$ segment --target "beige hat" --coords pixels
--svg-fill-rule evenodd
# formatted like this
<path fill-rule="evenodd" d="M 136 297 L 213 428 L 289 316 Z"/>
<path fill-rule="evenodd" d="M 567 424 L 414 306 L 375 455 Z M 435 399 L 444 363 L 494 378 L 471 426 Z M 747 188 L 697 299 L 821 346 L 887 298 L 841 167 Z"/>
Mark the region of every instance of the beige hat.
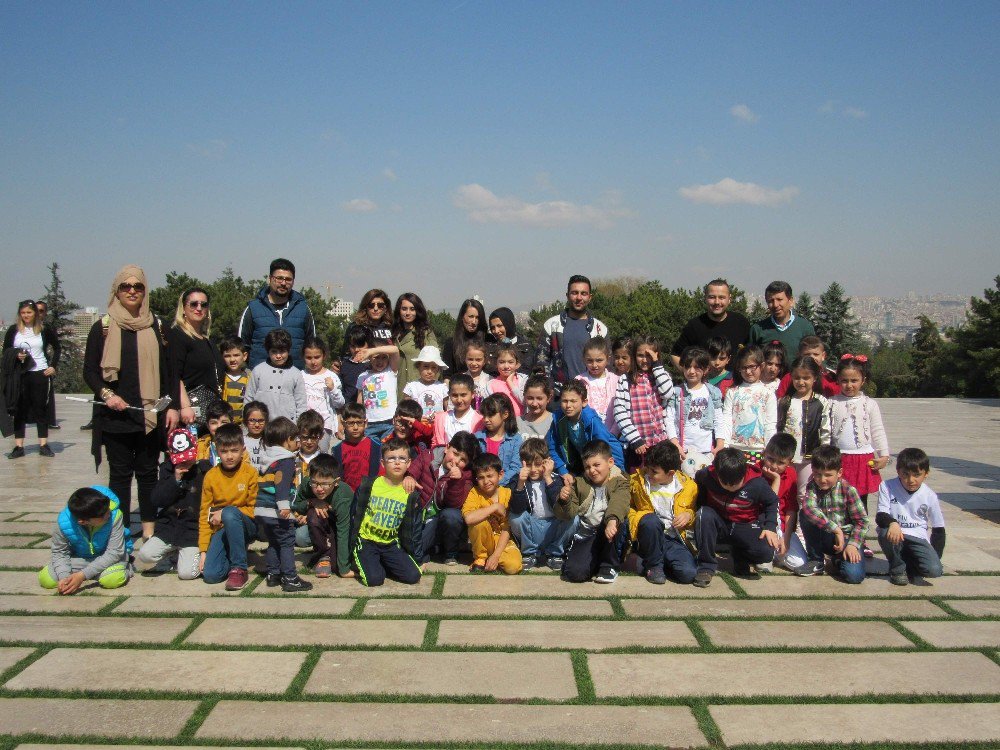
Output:
<path fill-rule="evenodd" d="M 416 363 L 424 362 L 437 364 L 441 368 L 447 369 L 447 365 L 441 360 L 440 350 L 435 346 L 429 345 L 423 347 L 413 361 Z"/>

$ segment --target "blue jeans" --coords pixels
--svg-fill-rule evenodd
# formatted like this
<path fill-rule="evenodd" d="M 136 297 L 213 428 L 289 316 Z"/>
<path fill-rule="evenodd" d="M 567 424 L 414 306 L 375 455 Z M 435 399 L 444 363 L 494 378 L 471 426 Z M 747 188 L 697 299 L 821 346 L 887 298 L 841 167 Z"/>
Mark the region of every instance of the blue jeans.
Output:
<path fill-rule="evenodd" d="M 843 552 L 834 552 L 835 535 L 819 528 L 812 523 L 802 514 L 800 518 L 800 523 L 806 543 L 806 548 L 809 561 L 816 562 L 823 562 L 825 553 L 831 555 L 838 568 L 839 575 L 845 582 L 853 584 L 861 583 L 865 577 L 865 569 L 864 560 L 862 556 L 859 562 L 850 562 L 843 557 Z"/>
<path fill-rule="evenodd" d="M 540 552 L 548 558 L 564 557 L 565 550 L 576 528 L 577 520 L 568 521 L 555 518 L 541 519 L 532 515 L 529 510 L 510 519 L 511 532 L 518 542 L 523 556 L 537 556 Z"/>
<path fill-rule="evenodd" d="M 425 520 L 422 538 L 424 562 L 428 561 L 440 535 L 441 539 L 440 543 L 447 558 L 457 556 L 462 542 L 466 535 L 466 524 L 460 509 L 456 508 L 445 508 L 439 510 L 437 514 Z"/>
<path fill-rule="evenodd" d="M 247 569 L 247 545 L 256 538 L 257 529 L 254 519 L 247 517 L 237 507 L 227 506 L 222 509 L 222 527 L 212 535 L 207 552 L 203 573 L 203 577 L 206 583 L 217 583 L 225 581 L 231 568 Z"/>
<path fill-rule="evenodd" d="M 890 543 L 887 538 L 887 529 L 878 528 L 877 532 L 879 543 L 888 561 L 890 575 L 906 575 L 913 576 L 917 575 L 928 578 L 942 577 L 943 569 L 941 561 L 933 547 L 925 540 L 904 535 L 902 542 L 895 544 Z"/>
<path fill-rule="evenodd" d="M 295 533 L 295 547 L 302 548 L 308 548 L 313 546 L 308 525 L 296 526 Z"/>
<path fill-rule="evenodd" d="M 394 428 L 391 420 L 387 421 L 373 422 L 369 423 L 365 429 L 365 435 L 380 444 L 384 437 Z"/>

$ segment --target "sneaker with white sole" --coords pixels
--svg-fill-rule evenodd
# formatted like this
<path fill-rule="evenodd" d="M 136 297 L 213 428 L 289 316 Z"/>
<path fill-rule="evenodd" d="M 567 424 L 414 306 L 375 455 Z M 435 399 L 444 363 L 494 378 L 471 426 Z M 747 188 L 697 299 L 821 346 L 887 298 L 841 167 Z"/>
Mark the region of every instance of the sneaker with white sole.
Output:
<path fill-rule="evenodd" d="M 824 574 L 825 565 L 823 561 L 808 561 L 794 570 L 795 576 L 806 577 L 820 575 Z"/>
<path fill-rule="evenodd" d="M 602 566 L 597 574 L 592 580 L 597 583 L 608 584 L 614 583 L 618 577 L 618 573 L 613 567 L 607 566 Z"/>

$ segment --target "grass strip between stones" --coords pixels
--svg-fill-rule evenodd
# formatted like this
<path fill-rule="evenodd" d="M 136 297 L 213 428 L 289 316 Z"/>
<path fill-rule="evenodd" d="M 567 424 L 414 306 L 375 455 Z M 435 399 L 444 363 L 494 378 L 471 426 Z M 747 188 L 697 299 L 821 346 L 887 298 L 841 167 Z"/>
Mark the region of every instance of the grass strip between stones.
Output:
<path fill-rule="evenodd" d="M 596 693 L 589 667 L 587 656 L 587 652 L 582 650 L 573 650 L 570 653 L 573 670 L 578 692 L 578 702 L 585 704 L 592 704 L 596 703 Z"/>

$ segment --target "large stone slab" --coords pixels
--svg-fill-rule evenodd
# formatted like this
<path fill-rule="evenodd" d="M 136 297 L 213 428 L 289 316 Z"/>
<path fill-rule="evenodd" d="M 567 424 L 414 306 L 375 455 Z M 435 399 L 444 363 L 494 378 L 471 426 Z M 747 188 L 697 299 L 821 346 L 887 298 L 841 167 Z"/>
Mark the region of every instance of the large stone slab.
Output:
<path fill-rule="evenodd" d="M 136 737 L 169 739 L 178 735 L 199 705 L 197 700 L 132 700 L 124 698 L 102 699 L 22 698 L 0 698 L 0 734 L 12 735 L 33 734 L 58 737 L 67 735 L 67 719 L 71 716 L 72 734 L 131 739 Z M 123 717 L 142 717 L 141 721 L 123 720 Z M 120 690 L 121 675 L 118 676 Z"/>
<path fill-rule="evenodd" d="M 426 620 L 392 620 L 372 621 L 305 619 L 248 619 L 208 618 L 186 638 L 186 643 L 236 646 L 280 644 L 335 646 L 418 646 L 423 643 Z"/>
<path fill-rule="evenodd" d="M 42 657 L 5 684 L 8 689 L 45 689 L 111 691 L 118 693 L 124 689 L 174 691 L 197 694 L 242 693 L 283 693 L 298 673 L 305 658 L 305 653 L 245 651 L 177 651 L 145 649 L 87 649 L 57 648 Z"/>
<path fill-rule="evenodd" d="M 443 597 L 479 596 L 494 597 L 586 598 L 622 597 L 665 598 L 733 598 L 734 594 L 721 579 L 715 580 L 711 586 L 703 589 L 670 583 L 663 585 L 654 585 L 637 576 L 621 576 L 614 584 L 599 584 L 591 582 L 576 584 L 565 582 L 551 576 L 523 576 L 479 575 L 475 576 L 448 576 L 444 588 Z"/>
<path fill-rule="evenodd" d="M 700 623 L 714 645 L 729 648 L 771 648 L 780 646 L 794 648 L 876 648 L 881 647 L 912 648 L 916 645 L 887 623 L 856 621 L 705 621 Z"/>
<path fill-rule="evenodd" d="M 0 568 L 25 568 L 37 571 L 49 563 L 51 559 L 51 552 L 47 549 L 0 549 Z"/>
<path fill-rule="evenodd" d="M 287 710 L 289 704 L 252 701 L 220 701 L 196 733 L 198 739 L 224 739 L 228 741 L 281 739 L 332 742 L 394 742 L 410 744 L 479 743 L 494 735 L 511 745 L 528 745 L 540 743 L 579 743 L 585 737 L 587 744 L 674 747 L 706 747 L 707 743 L 688 707 L 561 706 L 448 704 L 295 702 L 293 711 Z"/>
<path fill-rule="evenodd" d="M 796 696 L 859 695 L 884 692 L 884 685 L 872 683 L 872 674 L 892 674 L 892 692 L 904 694 L 953 695 L 972 692 L 987 694 L 1000 692 L 1000 667 L 982 654 L 967 652 L 944 653 L 874 653 L 861 656 L 841 653 L 761 654 L 600 654 L 587 656 L 597 697 L 651 696 L 668 697 L 714 695 L 732 697 L 772 696 L 781 692 L 767 675 L 795 675 L 794 684 L 788 683 L 789 694 Z M 706 675 L 715 675 L 716 679 L 706 679 Z"/>
<path fill-rule="evenodd" d="M 17 522 L 40 522 L 50 524 L 50 528 L 58 519 L 59 511 L 53 511 L 45 512 L 39 511 L 37 512 L 29 512 L 17 517 Z"/>
<path fill-rule="evenodd" d="M 109 601 L 95 597 L 77 596 L 68 597 L 60 596 L 4 595 L 0 593 L 0 612 L 11 612 L 20 611 L 34 613 L 67 613 L 94 612 L 108 605 Z"/>
<path fill-rule="evenodd" d="M 948 602 L 948 606 L 966 615 L 974 617 L 981 617 L 1000 616 L 1000 600 L 957 600 Z"/>
<path fill-rule="evenodd" d="M 767 618 L 825 617 L 842 619 L 861 618 L 938 618 L 947 615 L 942 609 L 927 600 L 818 600 L 808 599 L 656 600 L 626 600 L 621 601 L 623 608 L 630 617 L 660 618 L 716 617 Z"/>
<path fill-rule="evenodd" d="M 51 596 L 56 596 L 56 594 L 41 588 L 38 580 L 38 576 L 36 572 L 10 572 L 0 571 L 0 594 L 35 594 Z"/>
<path fill-rule="evenodd" d="M 862 704 L 738 705 L 710 706 L 709 710 L 718 727 L 727 746 L 750 744 L 816 743 L 821 746 L 883 742 L 919 745 L 935 742 L 1000 742 L 1000 703 L 978 703 Z"/>
<path fill-rule="evenodd" d="M 113 609 L 115 613 L 164 613 L 179 614 L 183 613 L 224 615 L 228 614 L 293 615 L 345 615 L 353 607 L 355 600 L 336 598 L 263 597 L 166 597 L 132 596 Z"/>
<path fill-rule="evenodd" d="M 613 617 L 613 610 L 609 602 L 604 600 L 474 599 L 403 599 L 382 598 L 369 601 L 364 608 L 364 616 L 486 617 L 494 616 L 537 617 Z"/>
<path fill-rule="evenodd" d="M 387 580 L 382 586 L 374 587 L 365 587 L 354 579 L 342 579 L 335 576 L 325 579 L 308 578 L 314 585 L 313 590 L 293 596 L 314 597 L 380 597 L 384 596 L 405 597 L 427 597 L 431 595 L 434 584 L 434 577 L 424 575 L 417 584 L 410 585 L 391 580 Z M 263 586 L 259 586 L 254 590 L 253 595 L 265 595 L 274 593 L 274 589 L 268 589 Z"/>
<path fill-rule="evenodd" d="M 24 548 L 29 546 L 40 540 L 42 536 L 20 536 L 8 534 L 0 534 L 0 547 L 5 548 Z"/>
<path fill-rule="evenodd" d="M 766 576 L 758 581 L 738 581 L 751 597 L 791 597 L 814 596 L 853 597 L 995 597 L 1000 596 L 1000 576 L 947 576 L 928 580 L 929 586 L 894 586 L 885 578 L 867 578 L 859 585 L 846 584 L 829 576 L 806 577 L 784 576 Z"/>
<path fill-rule="evenodd" d="M 51 535 L 54 527 L 54 522 L 26 521 L 0 521 L 0 534 L 11 535 Z"/>
<path fill-rule="evenodd" d="M 0 673 L 4 672 L 32 653 L 33 649 L 29 648 L 7 647 L 0 647 Z"/>
<path fill-rule="evenodd" d="M 599 621 L 579 622 L 568 620 L 502 620 L 498 621 L 446 620 L 440 623 L 438 639 L 439 645 L 486 647 L 515 647 L 599 650 L 637 646 L 653 648 L 676 647 L 698 647 L 697 641 L 684 623 L 679 621 L 656 623 L 616 621 Z"/>
<path fill-rule="evenodd" d="M 168 644 L 192 622 L 184 618 L 127 618 L 83 616 L 0 616 L 0 638 L 12 641 L 26 641 L 40 643 L 71 642 L 120 643 L 141 643 Z"/>
<path fill-rule="evenodd" d="M 1000 648 L 1000 620 L 971 622 L 967 621 L 906 622 L 900 623 L 937 648 Z"/>
<path fill-rule="evenodd" d="M 173 572 L 156 575 L 135 575 L 123 588 L 110 590 L 94 586 L 87 591 L 97 595 L 114 597 L 123 595 L 136 596 L 172 597 L 182 596 L 187 597 L 237 596 L 242 592 L 230 592 L 225 590 L 225 583 L 207 584 L 202 579 L 182 580 Z M 256 580 L 251 572 L 250 582 Z"/>
<path fill-rule="evenodd" d="M 578 696 L 571 659 L 569 653 L 501 653 L 475 652 L 463 653 L 441 652 L 427 653 L 376 651 L 341 651 L 323 653 L 303 691 L 308 694 L 356 695 L 361 694 L 383 694 L 451 696 L 486 695 L 499 699 L 522 700 L 537 698 L 553 701 L 569 700 Z"/>

